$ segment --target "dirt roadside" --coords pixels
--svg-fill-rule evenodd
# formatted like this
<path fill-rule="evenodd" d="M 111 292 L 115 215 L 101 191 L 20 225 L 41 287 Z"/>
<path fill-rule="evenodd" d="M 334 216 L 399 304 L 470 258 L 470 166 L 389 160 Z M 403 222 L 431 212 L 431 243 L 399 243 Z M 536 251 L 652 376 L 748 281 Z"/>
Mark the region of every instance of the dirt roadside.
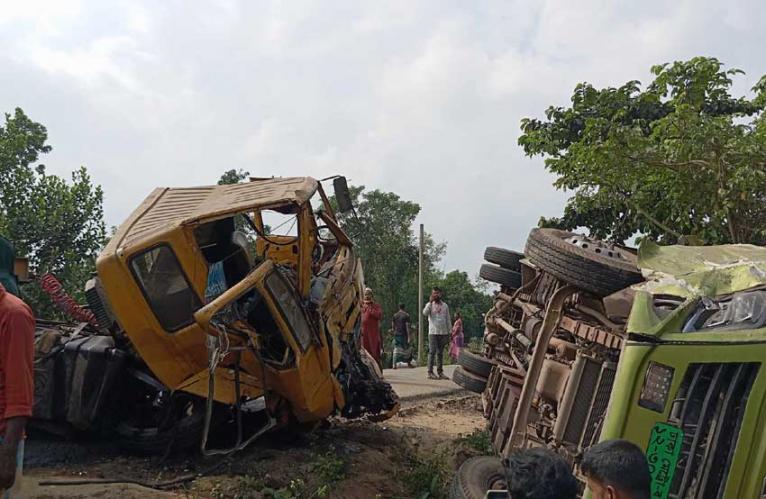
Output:
<path fill-rule="evenodd" d="M 148 499 L 173 497 L 194 498 L 306 498 L 323 497 L 342 498 L 379 497 L 383 498 L 432 497 L 443 497 L 451 473 L 467 457 L 479 454 L 490 445 L 483 428 L 480 398 L 463 392 L 450 398 L 413 402 L 391 420 L 382 422 L 332 420 L 324 427 L 305 434 L 283 431 L 270 435 L 224 463 L 208 476 L 163 492 L 131 484 L 52 486 L 38 486 L 35 482 L 40 479 L 126 478 L 146 482 L 170 480 L 191 473 L 198 473 L 216 464 L 219 460 L 197 456 L 172 456 L 165 459 L 124 456 L 108 443 L 75 444 L 63 442 L 30 441 L 26 474 L 30 477 L 25 485 L 28 496 L 37 498 L 120 497 Z"/>

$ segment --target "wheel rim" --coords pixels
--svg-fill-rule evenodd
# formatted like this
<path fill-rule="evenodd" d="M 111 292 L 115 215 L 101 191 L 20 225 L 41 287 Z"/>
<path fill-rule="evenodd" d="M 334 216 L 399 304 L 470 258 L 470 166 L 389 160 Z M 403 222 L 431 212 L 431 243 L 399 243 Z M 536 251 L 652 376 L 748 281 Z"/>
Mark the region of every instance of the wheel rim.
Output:
<path fill-rule="evenodd" d="M 575 234 L 565 239 L 568 243 L 599 256 L 617 261 L 625 262 L 629 261 L 624 252 L 616 246 L 599 240 L 593 239 L 583 235 Z"/>

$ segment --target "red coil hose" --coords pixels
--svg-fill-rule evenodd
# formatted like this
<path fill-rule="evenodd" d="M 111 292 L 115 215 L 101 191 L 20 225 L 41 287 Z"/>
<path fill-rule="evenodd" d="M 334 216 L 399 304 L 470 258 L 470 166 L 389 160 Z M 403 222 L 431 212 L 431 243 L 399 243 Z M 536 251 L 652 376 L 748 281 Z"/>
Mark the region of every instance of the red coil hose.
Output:
<path fill-rule="evenodd" d="M 43 291 L 50 297 L 54 304 L 71 317 L 80 322 L 86 322 L 97 328 L 99 324 L 94 314 L 77 303 L 64 289 L 62 285 L 54 275 L 50 273 L 46 273 L 40 279 L 40 285 Z"/>

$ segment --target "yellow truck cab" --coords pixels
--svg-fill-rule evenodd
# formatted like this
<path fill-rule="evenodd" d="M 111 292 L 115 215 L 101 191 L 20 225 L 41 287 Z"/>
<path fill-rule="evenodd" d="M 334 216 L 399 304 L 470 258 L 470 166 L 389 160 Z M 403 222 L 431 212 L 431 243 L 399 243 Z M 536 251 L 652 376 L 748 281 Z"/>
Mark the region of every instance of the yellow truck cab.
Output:
<path fill-rule="evenodd" d="M 319 181 L 306 177 L 261 179 L 242 184 L 155 189 L 118 229 L 97 260 L 97 276 L 86 285 L 87 300 L 98 322 L 86 328 L 91 336 L 101 337 L 101 350 L 118 351 L 121 366 L 109 368 L 128 374 L 106 390 L 104 379 L 89 381 L 100 386 L 99 392 L 121 391 L 91 402 L 105 411 L 116 404 L 123 406 L 113 423 L 119 436 L 139 450 L 167 446 L 175 424 L 192 431 L 187 443 L 198 442 L 222 407 L 239 410 L 258 399 L 269 415 L 267 427 L 286 422 L 312 423 L 337 413 L 349 418 L 369 414 L 387 418 L 398 409 L 397 396 L 383 380 L 376 365 L 358 345 L 363 273 L 348 236 L 340 229 L 331 204 Z M 269 215 L 292 220 L 291 230 L 279 235 L 267 224 Z M 344 178 L 336 182 L 339 205 L 348 205 Z M 99 410 L 78 417 L 78 427 L 89 427 Z M 56 340 L 66 344 L 72 343 L 71 333 Z M 77 392 L 81 387 L 61 387 L 68 393 Z M 55 409 L 47 411 L 48 419 L 55 419 Z"/>

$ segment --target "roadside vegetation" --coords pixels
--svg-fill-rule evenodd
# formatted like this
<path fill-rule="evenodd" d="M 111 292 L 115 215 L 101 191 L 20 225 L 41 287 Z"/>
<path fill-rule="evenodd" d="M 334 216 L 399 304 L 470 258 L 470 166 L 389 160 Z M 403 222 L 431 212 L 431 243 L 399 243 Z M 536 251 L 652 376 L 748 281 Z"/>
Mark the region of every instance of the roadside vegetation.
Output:
<path fill-rule="evenodd" d="M 106 232 L 103 216 L 103 190 L 93 182 L 85 166 L 74 170 L 69 180 L 48 173 L 45 165 L 37 161 L 53 149 L 47 142 L 47 130 L 43 125 L 32 120 L 18 107 L 14 112 L 5 114 L 4 124 L 0 125 L 0 233 L 14 243 L 17 254 L 29 257 L 31 271 L 38 276 L 48 272 L 54 273 L 76 299 L 84 301 L 83 286 L 95 267 L 95 259 L 103 244 Z M 61 317 L 60 313 L 37 286 L 24 286 L 21 291 L 24 298 L 40 317 L 53 318 Z"/>
<path fill-rule="evenodd" d="M 624 242 L 635 236 L 650 237 L 662 244 L 673 244 L 682 239 L 709 244 L 741 243 L 766 244 L 766 123 L 766 75 L 760 78 L 747 96 L 732 95 L 734 81 L 744 73 L 738 69 L 727 69 L 716 58 L 697 57 L 650 68 L 654 78 L 647 86 L 632 80 L 619 87 L 596 88 L 588 83 L 577 84 L 571 98 L 572 106 L 551 106 L 546 110 L 544 119 L 524 118 L 519 142 L 528 156 L 543 156 L 546 169 L 557 176 L 554 186 L 572 193 L 561 217 L 541 218 L 541 226 L 572 230 L 586 227 L 595 238 Z"/>

